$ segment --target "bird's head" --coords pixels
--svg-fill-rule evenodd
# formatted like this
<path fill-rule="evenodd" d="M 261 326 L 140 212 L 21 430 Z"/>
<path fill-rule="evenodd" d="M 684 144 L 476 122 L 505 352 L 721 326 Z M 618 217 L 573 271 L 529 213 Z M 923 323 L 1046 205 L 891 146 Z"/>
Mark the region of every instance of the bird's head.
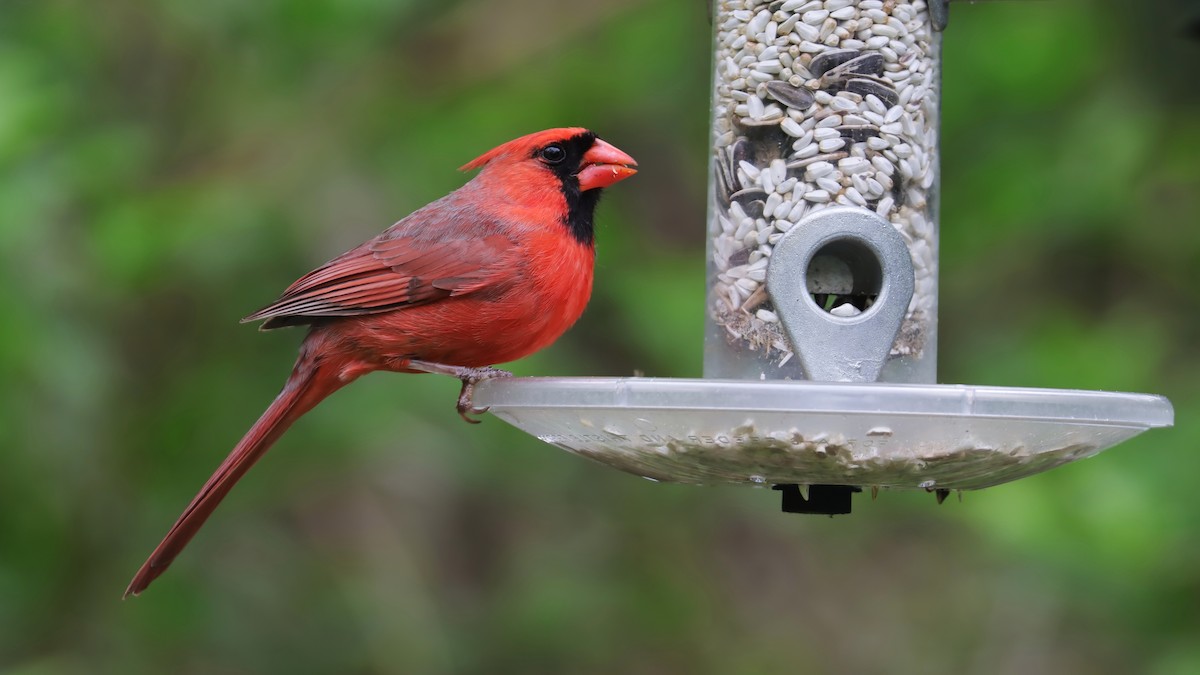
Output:
<path fill-rule="evenodd" d="M 470 170 L 491 165 L 501 168 L 515 167 L 534 168 L 553 174 L 565 183 L 574 183 L 574 188 L 581 192 L 607 187 L 636 173 L 636 161 L 627 154 L 601 139 L 592 131 L 578 127 L 549 129 L 524 136 L 500 145 L 463 166 L 460 170 Z"/>
<path fill-rule="evenodd" d="M 557 128 L 526 135 L 499 146 L 463 166 L 461 170 L 482 169 L 478 179 L 487 189 L 503 191 L 509 202 L 548 213 L 554 212 L 578 242 L 590 246 L 593 241 L 593 215 L 601 190 L 636 173 L 636 162 L 632 157 L 601 139 L 592 131 L 582 128 Z"/>

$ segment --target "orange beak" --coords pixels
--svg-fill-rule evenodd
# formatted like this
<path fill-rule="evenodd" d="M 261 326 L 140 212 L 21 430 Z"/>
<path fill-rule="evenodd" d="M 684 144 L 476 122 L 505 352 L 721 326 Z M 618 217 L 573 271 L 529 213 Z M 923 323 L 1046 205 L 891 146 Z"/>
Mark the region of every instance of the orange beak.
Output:
<path fill-rule="evenodd" d="M 576 176 L 582 191 L 607 187 L 636 173 L 636 169 L 630 167 L 638 165 L 634 159 L 614 146 L 597 138 L 591 148 L 582 156 L 582 167 Z"/>

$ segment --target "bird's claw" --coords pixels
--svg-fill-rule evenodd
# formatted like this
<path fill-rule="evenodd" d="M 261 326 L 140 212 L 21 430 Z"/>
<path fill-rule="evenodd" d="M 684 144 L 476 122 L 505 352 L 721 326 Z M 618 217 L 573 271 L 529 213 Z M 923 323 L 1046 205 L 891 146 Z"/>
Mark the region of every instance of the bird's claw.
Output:
<path fill-rule="evenodd" d="M 474 383 L 464 378 L 461 392 L 456 405 L 457 411 L 464 421 L 471 424 L 479 424 L 481 420 L 472 418 L 470 415 L 481 415 L 489 411 L 488 407 L 479 408 L 474 406 L 472 402 L 473 390 Z"/>
<path fill-rule="evenodd" d="M 457 411 L 466 422 L 476 424 L 481 421 L 472 418 L 468 415 L 479 415 L 487 412 L 488 408 L 478 408 L 473 405 L 472 398 L 474 385 L 484 380 L 502 377 L 512 377 L 511 372 L 491 367 L 471 367 L 457 366 L 419 360 L 405 359 L 402 363 L 402 368 L 409 371 L 415 371 L 453 376 L 461 380 L 463 385 L 456 406 Z"/>
<path fill-rule="evenodd" d="M 464 421 L 471 424 L 478 424 L 482 421 L 474 418 L 470 415 L 481 415 L 489 411 L 490 407 L 476 407 L 473 403 L 473 397 L 474 385 L 481 381 L 501 377 L 512 377 L 512 372 L 490 367 L 465 370 L 458 375 L 463 384 L 456 406 L 457 411 Z"/>

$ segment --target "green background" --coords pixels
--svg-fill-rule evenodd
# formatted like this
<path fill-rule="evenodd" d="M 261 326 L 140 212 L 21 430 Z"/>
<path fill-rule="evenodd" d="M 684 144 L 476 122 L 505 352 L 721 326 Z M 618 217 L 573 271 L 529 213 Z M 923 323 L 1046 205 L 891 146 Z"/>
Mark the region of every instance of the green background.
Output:
<path fill-rule="evenodd" d="M 639 176 L 610 190 L 600 210 L 596 293 L 583 320 L 553 348 L 513 366 L 521 374 L 701 376 L 709 27 L 701 0 L 498 1 L 362 0 L 163 1 L 3 0 L 0 24 L 0 673 L 179 673 L 1179 673 L 1200 673 L 1200 226 L 1200 117 L 1196 15 L 1186 3 L 956 3 L 944 46 L 940 377 L 943 382 L 1155 392 L 1173 399 L 1178 427 L 1151 432 L 1099 457 L 937 506 L 932 495 L 900 492 L 856 500 L 854 515 L 833 519 L 782 514 L 772 491 L 651 484 L 540 444 L 494 419 L 469 427 L 452 410 L 458 383 L 442 378 L 374 374 L 342 392 L 300 422 L 238 488 L 175 566 L 140 599 L 119 600 L 128 579 L 216 464 L 274 395 L 290 369 L 300 331 L 262 333 L 236 322 L 306 271 L 464 181 L 454 168 L 501 141 L 548 126 L 587 125 L 640 160 Z"/>

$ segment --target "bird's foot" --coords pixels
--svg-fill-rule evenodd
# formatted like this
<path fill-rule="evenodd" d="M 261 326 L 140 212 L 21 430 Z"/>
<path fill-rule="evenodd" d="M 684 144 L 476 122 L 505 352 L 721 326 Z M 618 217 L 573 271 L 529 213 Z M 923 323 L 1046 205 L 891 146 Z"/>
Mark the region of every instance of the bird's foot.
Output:
<path fill-rule="evenodd" d="M 472 400 L 474 385 L 484 380 L 502 377 L 513 377 L 511 372 L 491 367 L 483 367 L 473 368 L 413 360 L 408 363 L 408 367 L 412 369 L 430 373 L 448 375 L 462 380 L 462 387 L 456 406 L 457 411 L 466 422 L 477 425 L 480 421 L 469 416 L 487 413 L 488 409 L 475 407 Z"/>

